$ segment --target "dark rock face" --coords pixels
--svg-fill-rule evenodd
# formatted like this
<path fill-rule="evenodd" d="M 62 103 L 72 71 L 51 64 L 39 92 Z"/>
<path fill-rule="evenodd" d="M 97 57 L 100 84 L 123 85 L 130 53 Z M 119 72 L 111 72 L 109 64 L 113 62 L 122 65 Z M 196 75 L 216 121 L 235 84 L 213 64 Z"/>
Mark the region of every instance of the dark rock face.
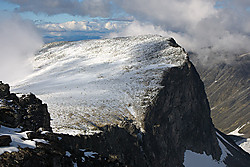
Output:
<path fill-rule="evenodd" d="M 96 134 L 92 136 L 84 136 L 82 144 L 86 147 L 92 149 L 90 150 L 95 150 L 99 153 L 105 157 L 108 157 L 114 161 L 117 160 L 123 164 L 129 166 L 144 167 L 149 166 L 147 157 L 146 156 L 143 150 L 142 141 L 142 135 L 140 132 L 131 122 L 126 121 L 122 123 L 121 127 L 115 126 L 105 126 L 102 133 Z"/>
<path fill-rule="evenodd" d="M 162 83 L 165 86 L 159 94 L 158 98 L 155 102 L 155 105 L 150 108 L 145 119 L 145 130 L 146 132 L 143 140 L 144 142 L 144 149 L 150 162 L 151 166 L 183 166 L 183 157 L 185 150 L 191 150 L 198 153 L 206 152 L 206 154 L 211 155 L 217 160 L 220 158 L 221 152 L 219 148 L 211 118 L 210 117 L 210 111 L 203 84 L 199 77 L 199 76 L 194 67 L 189 61 L 182 67 L 172 68 L 167 72 Z"/>
<path fill-rule="evenodd" d="M 10 136 L 6 135 L 2 135 L 1 137 L 0 135 L 0 147 L 3 146 L 9 146 L 12 141 Z"/>
<path fill-rule="evenodd" d="M 18 98 L 14 93 L 10 94 L 9 89 L 9 85 L 1 83 L 0 84 L 0 124 L 6 126 L 14 128 L 18 127 L 23 129 L 21 130 L 28 130 L 35 131 L 39 129 L 40 128 L 51 131 L 50 122 L 50 116 L 47 110 L 47 105 L 42 103 L 41 99 L 36 98 L 36 96 L 31 93 L 28 95 L 24 95 L 20 98 Z"/>

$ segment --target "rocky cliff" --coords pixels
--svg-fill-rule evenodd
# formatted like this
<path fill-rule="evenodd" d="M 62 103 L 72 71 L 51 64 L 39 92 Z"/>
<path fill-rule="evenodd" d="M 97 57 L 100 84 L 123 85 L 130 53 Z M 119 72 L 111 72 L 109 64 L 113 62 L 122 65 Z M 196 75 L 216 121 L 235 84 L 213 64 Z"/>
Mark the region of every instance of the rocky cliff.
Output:
<path fill-rule="evenodd" d="M 72 127 L 80 127 L 89 123 L 100 131 L 91 135 L 81 135 L 73 136 L 43 131 L 35 129 L 29 129 L 28 123 L 23 123 L 26 119 L 20 119 L 20 126 L 16 124 L 10 127 L 20 127 L 22 132 L 12 132 L 21 135 L 27 134 L 18 142 L 33 143 L 33 148 L 22 147 L 11 153 L 6 152 L 0 155 L 1 166 L 124 166 L 154 167 L 193 166 L 191 167 L 204 165 L 213 166 L 246 167 L 250 165 L 250 157 L 221 132 L 216 132 L 210 116 L 209 104 L 204 90 L 204 86 L 194 66 L 189 60 L 185 51 L 172 39 L 163 38 L 159 36 L 143 36 L 141 37 L 134 37 L 102 40 L 62 44 L 61 43 L 51 44 L 43 49 L 41 54 L 36 57 L 39 67 L 31 77 L 30 85 L 27 80 L 19 85 L 15 90 L 30 89 L 38 92 L 43 98 L 45 93 L 54 95 L 57 100 L 61 94 L 62 99 L 71 93 L 66 102 L 52 105 L 61 105 L 65 108 L 65 104 L 76 104 L 81 96 L 72 96 L 80 88 L 90 94 L 84 94 L 82 101 L 89 104 L 79 103 L 85 107 L 82 111 L 86 116 L 80 115 L 77 107 L 69 107 L 65 114 L 72 113 L 64 117 L 72 117 Z M 30 113 L 30 118 L 34 117 L 38 107 L 26 107 L 30 105 L 20 105 L 20 109 Z M 72 82 L 62 86 L 66 88 L 55 93 L 49 86 L 56 88 L 60 87 L 65 79 Z M 82 60 L 80 66 L 76 69 L 72 67 L 79 63 L 78 59 Z M 47 123 L 38 125 L 49 129 Z M 33 103 L 34 100 L 25 100 L 28 104 Z M 76 115 L 82 119 L 76 123 Z M 40 110 L 42 115 L 46 115 L 44 110 Z M 34 123 L 36 125 L 41 119 L 37 119 Z M 51 79 L 51 75 L 59 77 Z M 61 71 L 62 63 L 65 70 Z M 52 72 L 55 66 L 59 68 Z M 10 92 L 7 87 L 4 92 Z M 82 53 L 83 49 L 88 54 Z M 85 68 L 79 72 L 79 68 Z M 20 104 L 20 98 L 16 103 Z M 44 117 L 47 121 L 50 117 Z M 6 126 L 0 129 L 8 129 Z M 123 47 L 120 51 L 118 46 Z M 46 86 L 44 80 L 48 81 Z M 14 144 L 12 140 L 10 147 Z M 69 91 L 65 86 L 70 87 Z M 29 132 L 23 130 L 33 130 Z M 55 123 L 53 129 L 56 129 Z M 43 86 L 47 87 L 46 91 Z"/>

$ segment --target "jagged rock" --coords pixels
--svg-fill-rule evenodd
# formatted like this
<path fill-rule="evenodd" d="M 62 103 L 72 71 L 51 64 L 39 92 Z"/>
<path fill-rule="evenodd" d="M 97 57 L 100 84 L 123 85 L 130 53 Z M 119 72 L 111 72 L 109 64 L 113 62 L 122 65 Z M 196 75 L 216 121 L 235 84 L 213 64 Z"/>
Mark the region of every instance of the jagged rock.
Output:
<path fill-rule="evenodd" d="M 43 130 L 47 130 L 51 131 L 50 122 L 50 116 L 47 109 L 47 104 L 42 104 L 42 101 L 35 96 L 36 95 L 32 94 L 32 93 L 21 97 L 20 100 L 20 106 L 21 106 L 26 109 L 26 110 L 25 114 L 23 114 L 21 123 L 20 124 L 23 128 L 25 130 L 31 130 L 35 131 L 39 129 L 39 128 L 43 128 Z"/>
<path fill-rule="evenodd" d="M 10 97 L 9 96 L 5 96 L 7 97 L 3 99 L 0 99 L 0 124 L 2 124 L 2 125 L 14 128 L 18 126 L 20 124 L 21 118 L 22 117 L 21 112 L 15 102 L 14 102 L 10 99 L 7 100 L 6 98 Z"/>
<path fill-rule="evenodd" d="M 2 81 L 0 87 L 2 87 L 0 90 L 0 94 L 4 95 L 0 98 L 0 124 L 13 128 L 20 127 L 24 130 L 28 130 L 35 131 L 41 128 L 45 130 L 51 131 L 50 122 L 50 116 L 47 109 L 47 105 L 42 103 L 42 101 L 35 96 L 35 95 L 31 93 L 27 95 L 23 95 L 20 99 L 13 93 L 10 94 L 9 89 L 9 85 L 7 84 L 3 84 Z"/>
<path fill-rule="evenodd" d="M 10 136 L 6 135 L 2 135 L 1 137 L 0 135 L 0 147 L 5 146 L 9 146 L 12 141 Z"/>
<path fill-rule="evenodd" d="M 3 84 L 1 80 L 0 83 L 0 98 L 8 96 L 10 93 L 9 88 L 10 88 L 8 84 Z"/>

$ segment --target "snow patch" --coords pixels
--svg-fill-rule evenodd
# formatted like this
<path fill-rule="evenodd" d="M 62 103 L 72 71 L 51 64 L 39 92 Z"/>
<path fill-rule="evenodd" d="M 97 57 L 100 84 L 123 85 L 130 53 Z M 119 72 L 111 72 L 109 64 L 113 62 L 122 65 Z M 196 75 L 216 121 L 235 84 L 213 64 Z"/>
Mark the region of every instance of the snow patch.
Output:
<path fill-rule="evenodd" d="M 248 124 L 249 122 L 248 123 L 241 126 L 237 128 L 233 131 L 227 134 L 230 135 L 232 135 L 241 136 L 245 134 L 239 133 L 239 132 L 242 128 Z"/>
<path fill-rule="evenodd" d="M 237 150 L 237 148 L 236 148 L 224 138 L 217 132 L 216 131 L 216 135 L 220 137 L 221 139 L 232 147 Z M 231 152 L 230 154 L 232 155 Z"/>
<path fill-rule="evenodd" d="M 42 131 L 41 134 L 43 134 L 43 135 L 47 133 L 51 133 L 48 131 Z"/>
<path fill-rule="evenodd" d="M 77 163 L 72 161 L 73 167 L 78 167 Z"/>
<path fill-rule="evenodd" d="M 86 149 L 80 149 L 78 150 L 84 152 Z"/>
<path fill-rule="evenodd" d="M 67 151 L 66 150 L 66 154 L 65 155 L 69 157 L 71 156 L 71 153 Z"/>
<path fill-rule="evenodd" d="M 66 134 L 74 136 L 81 134 L 84 135 L 92 135 L 98 133 L 102 132 L 99 130 L 95 130 L 85 129 L 87 130 L 76 129 L 70 128 L 72 129 L 63 127 L 58 128 L 59 127 L 53 129 L 53 133 L 62 134 Z"/>
<path fill-rule="evenodd" d="M 88 157 L 95 158 L 94 154 L 95 155 L 99 154 L 98 153 L 90 151 L 91 152 L 84 152 L 84 156 Z"/>
<path fill-rule="evenodd" d="M 219 162 L 215 160 L 214 161 L 211 155 L 207 156 L 205 152 L 202 154 L 196 153 L 189 150 L 186 150 L 184 156 L 184 161 L 183 165 L 186 167 L 202 167 L 200 166 L 205 167 L 226 167 L 226 166 L 223 162 Z"/>
<path fill-rule="evenodd" d="M 241 140 L 235 143 L 239 146 L 245 151 L 249 153 L 250 153 L 250 138 L 248 138 L 246 139 Z M 247 122 L 247 123 L 237 128 L 233 131 L 229 133 L 228 134 L 228 135 L 243 136 L 244 134 L 238 132 L 242 129 L 242 128 L 249 124 L 250 124 L 250 122 Z"/>
<path fill-rule="evenodd" d="M 48 141 L 42 139 L 38 139 L 28 140 L 27 135 L 28 132 L 30 132 L 30 131 L 20 132 L 22 130 L 18 128 L 10 128 L 3 126 L 1 126 L 0 129 L 0 136 L 4 135 L 8 135 L 11 137 L 12 141 L 9 146 L 0 147 L 0 155 L 4 153 L 5 152 L 17 152 L 20 150 L 17 148 L 32 148 L 32 149 L 36 148 L 36 142 L 41 142 L 47 144 L 49 144 Z"/>
<path fill-rule="evenodd" d="M 250 138 L 246 138 L 248 139 L 242 139 L 245 141 L 241 141 L 241 143 L 239 145 L 242 149 L 250 154 Z"/>
<path fill-rule="evenodd" d="M 206 155 L 205 151 L 203 154 L 196 153 L 189 150 L 186 150 L 184 156 L 184 161 L 183 165 L 186 167 L 222 167 L 226 167 L 224 161 L 228 155 L 234 156 L 232 154 L 226 147 L 222 142 L 221 140 L 225 141 L 226 142 L 230 145 L 236 149 L 234 146 L 233 146 L 218 133 L 216 131 L 217 136 L 221 137 L 216 139 L 218 140 L 218 143 L 222 153 L 220 159 L 220 161 L 214 160 L 211 155 Z"/>
<path fill-rule="evenodd" d="M 234 156 L 232 154 L 220 140 L 220 139 L 217 138 L 218 142 L 222 152 L 222 154 L 220 158 L 221 161 L 224 161 L 228 155 Z"/>
<path fill-rule="evenodd" d="M 36 142 L 42 143 L 46 144 L 49 144 L 49 141 L 42 139 L 32 139 Z"/>

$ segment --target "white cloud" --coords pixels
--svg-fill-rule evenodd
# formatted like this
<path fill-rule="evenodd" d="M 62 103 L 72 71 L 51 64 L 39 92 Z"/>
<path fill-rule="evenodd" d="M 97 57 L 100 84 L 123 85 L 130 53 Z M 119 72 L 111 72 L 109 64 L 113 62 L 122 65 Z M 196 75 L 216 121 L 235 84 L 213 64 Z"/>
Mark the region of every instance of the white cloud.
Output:
<path fill-rule="evenodd" d="M 110 34 L 117 36 L 121 35 L 121 36 L 141 34 L 148 33 L 155 34 L 168 35 L 174 37 L 177 41 L 180 44 L 188 51 L 192 51 L 198 53 L 199 57 L 198 57 L 203 63 L 214 62 L 222 62 L 220 61 L 231 62 L 234 58 L 235 54 L 239 54 L 243 52 L 249 52 L 250 36 L 249 30 L 250 20 L 249 21 L 250 13 L 249 9 L 250 5 L 249 1 L 245 0 L 235 1 L 237 0 L 227 1 L 222 1 L 223 3 L 222 8 L 215 8 L 216 2 L 215 0 L 178 0 L 174 1 L 170 0 L 149 0 L 146 2 L 143 0 L 115 0 L 116 3 L 128 13 L 134 16 L 137 20 L 118 34 Z"/>
<path fill-rule="evenodd" d="M 129 24 L 129 22 L 119 22 L 119 23 L 111 21 L 101 22 L 102 21 L 98 22 L 90 21 L 92 22 L 86 21 L 68 21 L 70 22 L 60 23 L 55 23 L 43 24 L 37 25 L 38 28 L 43 30 L 50 31 L 59 31 L 57 32 L 64 31 L 99 31 L 108 30 L 112 30 L 112 31 L 120 29 Z"/>
<path fill-rule="evenodd" d="M 170 35 L 159 26 L 155 26 L 149 23 L 143 23 L 136 20 L 135 20 L 126 27 L 126 28 L 119 32 L 114 32 L 109 34 L 108 36 L 110 37 L 127 36 L 143 35 L 152 34 L 158 34 L 164 36 L 168 36 Z"/>
<path fill-rule="evenodd" d="M 0 57 L 1 61 L 0 72 L 0 80 L 9 83 L 13 82 L 16 80 L 21 80 L 25 76 L 30 73 L 33 67 L 29 64 L 29 60 L 34 54 L 41 46 L 43 44 L 42 39 L 36 30 L 36 28 L 30 22 L 22 20 L 16 16 L 10 19 L 2 21 L 0 24 Z"/>
<path fill-rule="evenodd" d="M 198 58 L 205 62 L 210 59 L 215 60 L 231 60 L 234 58 L 227 55 L 239 54 L 239 52 L 249 52 L 250 34 L 250 0 L 81 0 L 46 0 L 42 1 L 38 0 L 28 0 L 24 1 L 12 0 L 7 0 L 21 6 L 16 11 L 32 11 L 36 13 L 45 13 L 52 15 L 63 13 L 67 13 L 73 15 L 96 17 L 96 16 L 105 17 L 120 16 L 125 13 L 136 21 L 132 23 L 126 22 L 126 24 L 121 22 L 117 23 L 111 21 L 101 22 L 70 22 L 59 24 L 38 25 L 41 29 L 55 32 L 72 31 L 83 31 L 90 32 L 107 30 L 111 32 L 110 36 L 120 36 L 144 34 L 147 33 L 169 35 L 173 36 L 186 50 L 196 52 L 200 55 L 203 55 Z M 112 31 L 120 31 L 115 33 Z"/>
<path fill-rule="evenodd" d="M 146 20 L 151 22 L 151 23 L 165 27 L 177 29 L 182 29 L 186 27 L 197 23 L 201 20 L 217 12 L 214 8 L 215 1 L 203 0 L 175 0 L 177 1 L 169 0 L 149 0 L 145 2 L 144 0 L 114 0 L 118 5 L 126 11 L 134 16 L 139 20 Z"/>

